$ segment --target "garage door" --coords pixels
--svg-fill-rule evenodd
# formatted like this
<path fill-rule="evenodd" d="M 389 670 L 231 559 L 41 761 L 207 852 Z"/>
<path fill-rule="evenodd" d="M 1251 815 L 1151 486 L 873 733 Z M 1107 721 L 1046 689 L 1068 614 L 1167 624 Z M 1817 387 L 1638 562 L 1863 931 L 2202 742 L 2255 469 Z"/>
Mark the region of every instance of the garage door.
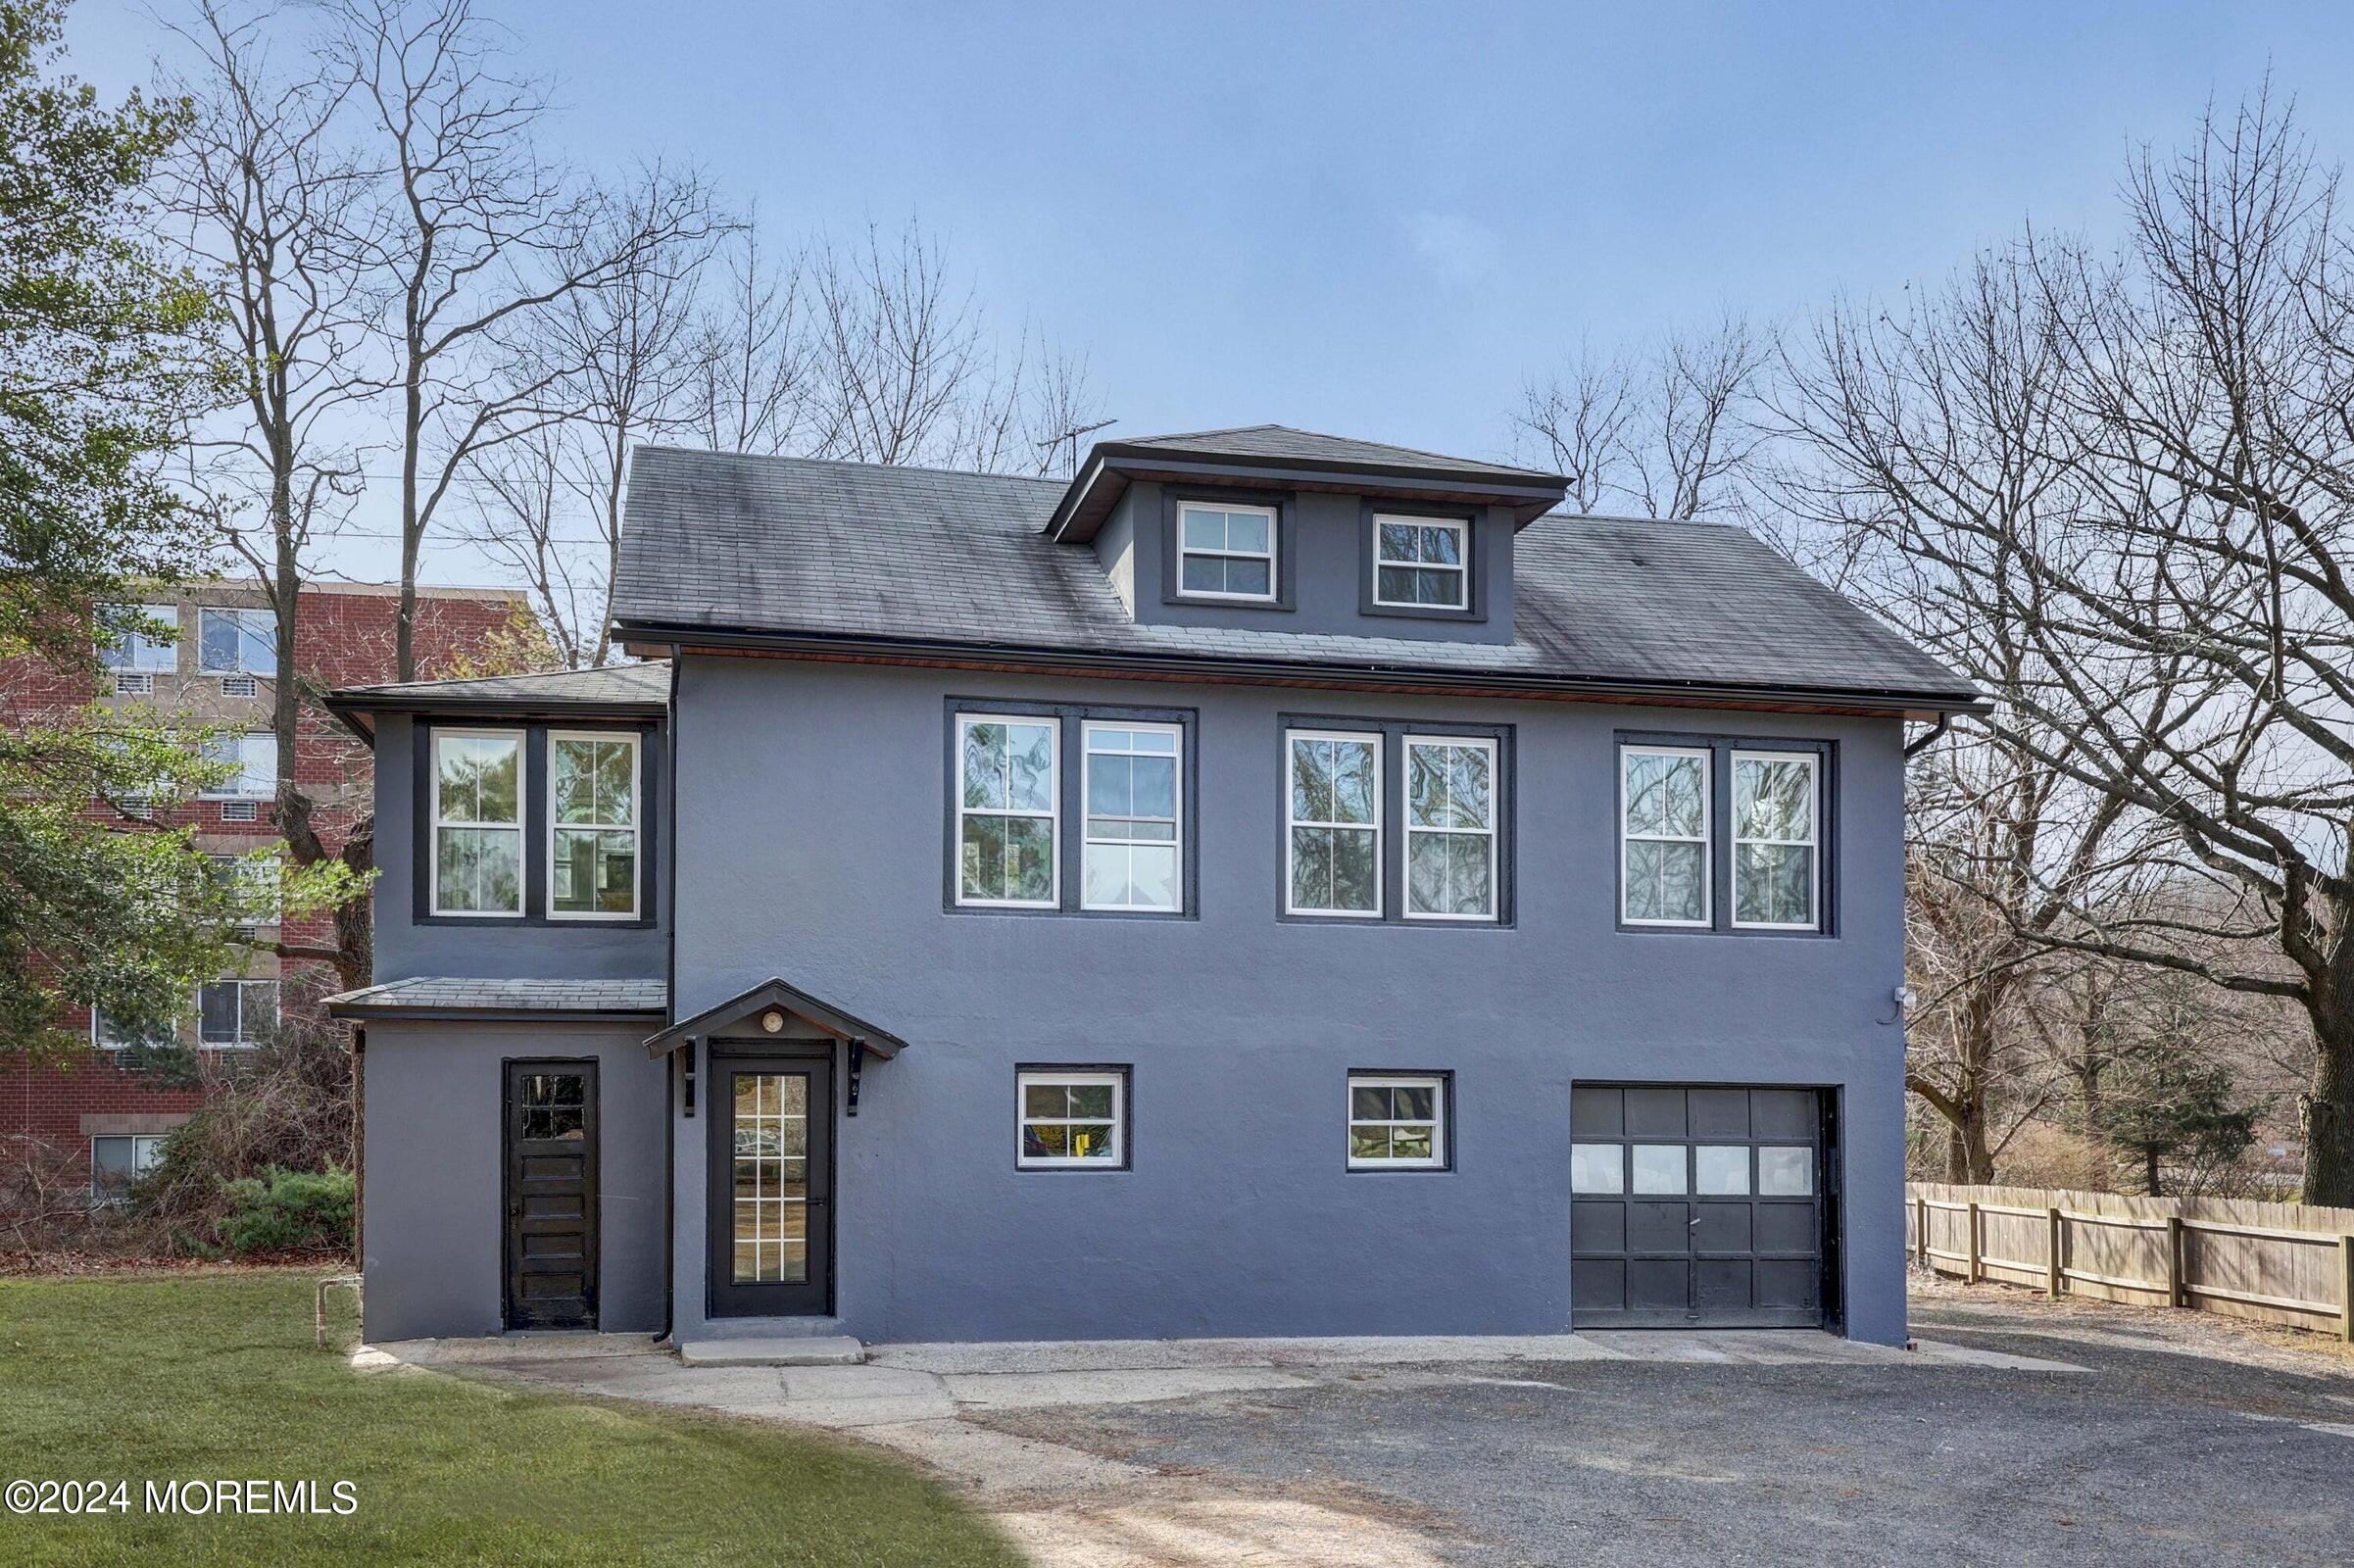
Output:
<path fill-rule="evenodd" d="M 1815 1090 L 1664 1086 L 1578 1086 L 1572 1102 L 1572 1279 L 1575 1327 L 1813 1327 L 1825 1322 L 1825 1146 L 1823 1096 Z"/>

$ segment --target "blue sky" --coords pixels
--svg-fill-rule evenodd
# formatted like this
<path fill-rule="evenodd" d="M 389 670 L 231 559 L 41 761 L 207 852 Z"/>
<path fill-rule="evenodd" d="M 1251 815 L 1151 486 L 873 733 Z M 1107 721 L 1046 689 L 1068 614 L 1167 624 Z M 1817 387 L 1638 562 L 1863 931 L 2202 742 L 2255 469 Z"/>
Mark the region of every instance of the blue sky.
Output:
<path fill-rule="evenodd" d="M 692 157 L 779 230 L 843 229 L 915 216 L 941 233 L 993 311 L 1088 355 L 1100 401 L 1127 435 L 1271 420 L 1470 454 L 1500 453 L 1516 386 L 1583 337 L 1610 345 L 1731 309 L 1789 318 L 1838 293 L 1892 293 L 2025 221 L 2111 232 L 2118 169 L 2138 140 L 2178 141 L 2210 94 L 2230 105 L 2272 72 L 2332 158 L 2354 150 L 2354 9 L 2331 5 L 2082 4 L 1143 5 L 632 4 L 569 0 L 500 7 L 568 107 L 558 138 L 583 164 L 616 168 L 650 152 Z M 162 35 L 140 3 L 78 0 L 70 34 L 74 68 L 110 89 L 141 79 Z"/>

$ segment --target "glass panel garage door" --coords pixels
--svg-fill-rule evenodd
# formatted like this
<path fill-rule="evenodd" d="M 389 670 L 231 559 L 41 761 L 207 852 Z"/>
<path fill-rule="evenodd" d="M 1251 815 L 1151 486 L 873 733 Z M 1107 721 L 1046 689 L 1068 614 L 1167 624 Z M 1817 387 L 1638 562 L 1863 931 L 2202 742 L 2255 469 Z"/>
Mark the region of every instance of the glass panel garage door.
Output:
<path fill-rule="evenodd" d="M 1825 1322 L 1823 1096 L 1815 1090 L 1581 1085 L 1573 1090 L 1571 1177 L 1573 1327 L 1817 1327 Z"/>

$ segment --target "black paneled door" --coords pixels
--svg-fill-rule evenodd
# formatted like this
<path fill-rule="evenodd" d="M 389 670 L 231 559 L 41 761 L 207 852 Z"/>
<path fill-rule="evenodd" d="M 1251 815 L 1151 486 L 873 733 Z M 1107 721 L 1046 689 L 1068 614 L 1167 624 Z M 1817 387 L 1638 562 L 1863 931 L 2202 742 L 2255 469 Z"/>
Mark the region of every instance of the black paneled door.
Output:
<path fill-rule="evenodd" d="M 1819 1327 L 1827 1320 L 1826 1191 L 1832 1171 L 1823 1093 L 1811 1089 L 1670 1086 L 1577 1086 L 1572 1102 L 1572 1283 L 1574 1327 Z"/>
<path fill-rule="evenodd" d="M 514 1060 L 505 1064 L 505 1319 L 508 1329 L 592 1328 L 597 1316 L 598 1104 L 596 1063 L 592 1060 Z"/>

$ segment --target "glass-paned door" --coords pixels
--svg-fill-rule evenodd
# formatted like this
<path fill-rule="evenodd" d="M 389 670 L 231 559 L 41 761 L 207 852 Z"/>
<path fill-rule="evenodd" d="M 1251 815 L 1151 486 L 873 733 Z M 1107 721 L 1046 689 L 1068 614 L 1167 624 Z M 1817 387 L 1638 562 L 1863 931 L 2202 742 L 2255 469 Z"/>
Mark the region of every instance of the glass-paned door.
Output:
<path fill-rule="evenodd" d="M 830 1144 L 832 1105 L 830 1062 L 824 1059 L 734 1059 L 717 1055 L 712 1063 L 711 1281 L 712 1310 L 719 1315 L 816 1315 L 829 1310 L 831 1286 Z"/>

